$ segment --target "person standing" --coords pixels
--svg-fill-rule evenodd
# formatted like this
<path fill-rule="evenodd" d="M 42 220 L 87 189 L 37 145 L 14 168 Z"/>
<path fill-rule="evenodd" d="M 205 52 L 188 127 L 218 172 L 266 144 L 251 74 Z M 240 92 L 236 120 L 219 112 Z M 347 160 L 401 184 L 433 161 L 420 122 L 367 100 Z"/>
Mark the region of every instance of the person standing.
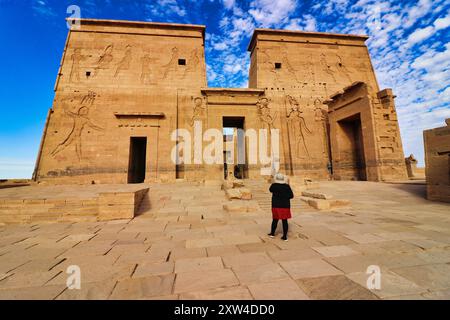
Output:
<path fill-rule="evenodd" d="M 282 220 L 283 232 L 282 240 L 287 241 L 288 225 L 288 219 L 292 218 L 290 207 L 290 201 L 294 196 L 291 188 L 287 182 L 287 177 L 280 173 L 277 173 L 274 178 L 274 183 L 271 185 L 269 190 L 272 194 L 272 215 L 273 219 L 271 227 L 271 232 L 267 235 L 272 238 L 275 236 L 275 233 L 279 220 Z"/>

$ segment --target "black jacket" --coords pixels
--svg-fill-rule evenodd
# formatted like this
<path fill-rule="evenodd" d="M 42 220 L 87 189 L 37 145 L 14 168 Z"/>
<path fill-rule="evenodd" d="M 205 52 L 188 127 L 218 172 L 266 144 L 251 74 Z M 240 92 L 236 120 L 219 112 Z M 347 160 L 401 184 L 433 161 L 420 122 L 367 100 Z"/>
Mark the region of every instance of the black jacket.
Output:
<path fill-rule="evenodd" d="M 287 184 L 285 184 L 273 183 L 270 187 L 269 191 L 272 193 L 272 208 L 290 208 L 290 201 L 294 196 L 291 187 Z"/>

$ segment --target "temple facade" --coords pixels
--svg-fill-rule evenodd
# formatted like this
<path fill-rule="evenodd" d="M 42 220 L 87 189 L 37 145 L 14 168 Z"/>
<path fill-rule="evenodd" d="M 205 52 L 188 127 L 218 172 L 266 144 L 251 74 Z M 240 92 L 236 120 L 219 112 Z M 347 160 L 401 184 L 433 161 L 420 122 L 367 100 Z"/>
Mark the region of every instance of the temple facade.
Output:
<path fill-rule="evenodd" d="M 236 178 L 257 178 L 279 170 L 293 177 L 315 180 L 367 180 L 371 181 L 406 180 L 407 176 L 393 93 L 390 89 L 380 90 L 366 44 L 366 36 L 259 29 L 255 30 L 248 48 L 250 55 L 249 88 L 208 88 L 205 58 L 205 26 L 178 24 L 82 19 L 79 27 L 75 24 L 69 32 L 55 86 L 54 103 L 48 114 L 33 177 L 36 181 L 52 183 L 134 183 L 158 181 L 167 182 L 183 179 L 190 181 L 220 180 L 232 176 Z M 220 146 L 212 163 L 198 156 L 211 149 L 211 145 Z M 220 137 L 208 134 L 210 128 L 220 132 Z"/>

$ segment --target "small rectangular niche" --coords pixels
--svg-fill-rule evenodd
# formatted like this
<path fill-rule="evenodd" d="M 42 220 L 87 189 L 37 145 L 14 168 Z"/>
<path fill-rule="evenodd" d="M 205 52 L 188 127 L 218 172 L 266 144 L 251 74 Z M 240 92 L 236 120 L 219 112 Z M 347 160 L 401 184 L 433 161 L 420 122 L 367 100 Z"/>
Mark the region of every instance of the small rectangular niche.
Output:
<path fill-rule="evenodd" d="M 182 66 L 186 65 L 186 59 L 178 59 L 178 65 L 184 65 Z"/>
<path fill-rule="evenodd" d="M 276 62 L 275 65 L 275 69 L 281 69 L 282 65 L 282 63 L 278 62 Z"/>

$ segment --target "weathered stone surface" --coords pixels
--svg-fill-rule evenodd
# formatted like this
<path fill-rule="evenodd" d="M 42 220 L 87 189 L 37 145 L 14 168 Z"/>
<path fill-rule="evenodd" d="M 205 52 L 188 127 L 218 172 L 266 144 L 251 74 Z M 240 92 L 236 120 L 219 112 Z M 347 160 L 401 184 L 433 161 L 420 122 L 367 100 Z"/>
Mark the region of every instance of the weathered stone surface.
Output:
<path fill-rule="evenodd" d="M 329 276 L 313 278 L 300 279 L 296 281 L 302 289 L 310 298 L 320 300 L 375 300 L 379 298 L 367 289 L 342 275 L 336 276 Z"/>
<path fill-rule="evenodd" d="M 256 265 L 251 268 L 242 268 L 238 267 L 233 269 L 241 284 L 259 283 L 266 282 L 279 279 L 286 279 L 290 277 L 278 264 L 274 263 L 270 263 L 268 264 Z"/>
<path fill-rule="evenodd" d="M 209 257 L 207 258 L 183 259 L 177 260 L 175 264 L 175 273 L 189 272 L 198 271 L 206 271 L 211 270 L 222 269 L 223 267 L 222 259 L 219 257 Z"/>
<path fill-rule="evenodd" d="M 297 284 L 293 280 L 289 279 L 282 280 L 277 280 L 269 282 L 257 283 L 252 284 L 248 285 L 248 287 L 253 296 L 257 300 L 309 300 L 309 298 L 304 291 L 299 288 Z"/>
<path fill-rule="evenodd" d="M 352 249 L 347 246 L 327 246 L 325 247 L 314 247 L 313 249 L 324 256 L 325 257 L 335 257 L 353 255 L 358 254 L 360 253 Z"/>
<path fill-rule="evenodd" d="M 450 288 L 450 280 L 449 276 L 450 269 L 450 265 L 446 264 L 434 264 L 428 265 L 414 266 L 402 268 L 394 269 L 392 271 L 401 276 L 415 283 L 420 286 L 425 286 L 434 290 L 439 290 L 446 289 Z"/>
<path fill-rule="evenodd" d="M 318 210 L 328 210 L 331 208 L 330 203 L 328 200 L 316 199 L 308 199 L 307 201 L 310 206 Z"/>
<path fill-rule="evenodd" d="M 314 192 L 310 191 L 302 191 L 301 195 L 305 197 L 313 198 L 318 199 L 329 200 L 333 198 L 333 196 L 332 195 L 328 195 L 323 193 Z"/>
<path fill-rule="evenodd" d="M 109 299 L 127 299 L 125 300 L 148 298 L 156 296 L 170 295 L 171 294 L 174 281 L 174 275 L 172 274 L 170 275 L 152 276 L 143 278 L 139 278 L 123 280 L 118 282 L 113 291 Z"/>
<path fill-rule="evenodd" d="M 221 288 L 208 290 L 204 291 L 197 291 L 186 293 L 180 294 L 180 299 L 183 300 L 252 300 L 253 298 L 248 289 L 245 287 L 238 286 L 238 287 Z"/>
<path fill-rule="evenodd" d="M 393 297 L 405 295 L 418 294 L 425 292 L 426 290 L 422 288 L 415 283 L 404 278 L 394 273 L 387 271 L 381 273 L 381 288 L 371 290 L 371 292 L 381 298 Z M 353 273 L 345 275 L 350 279 L 354 281 L 362 286 L 367 287 L 367 281 L 368 277 L 367 273 Z"/>
<path fill-rule="evenodd" d="M 138 264 L 138 265 L 133 274 L 133 278 L 147 277 L 151 276 L 169 274 L 173 273 L 174 269 L 174 262 L 166 262 L 162 263 L 148 263 Z"/>
<path fill-rule="evenodd" d="M 450 202 L 450 187 L 448 173 L 450 169 L 450 162 L 448 153 L 450 149 L 450 125 L 446 119 L 446 126 L 429 130 L 423 131 L 424 139 L 426 172 L 427 194 L 427 199 L 437 201 Z"/>
<path fill-rule="evenodd" d="M 183 293 L 190 292 L 201 291 L 223 287 L 235 286 L 239 284 L 238 280 L 232 271 L 228 269 L 219 269 L 217 270 L 211 270 L 200 272 L 196 271 L 192 272 L 187 272 L 178 274 L 176 279 L 174 293 Z"/>
<path fill-rule="evenodd" d="M 284 270 L 286 270 L 293 279 L 297 279 L 317 277 L 326 276 L 339 275 L 343 273 L 328 263 L 320 259 L 312 259 L 310 260 L 286 261 L 280 263 Z"/>

